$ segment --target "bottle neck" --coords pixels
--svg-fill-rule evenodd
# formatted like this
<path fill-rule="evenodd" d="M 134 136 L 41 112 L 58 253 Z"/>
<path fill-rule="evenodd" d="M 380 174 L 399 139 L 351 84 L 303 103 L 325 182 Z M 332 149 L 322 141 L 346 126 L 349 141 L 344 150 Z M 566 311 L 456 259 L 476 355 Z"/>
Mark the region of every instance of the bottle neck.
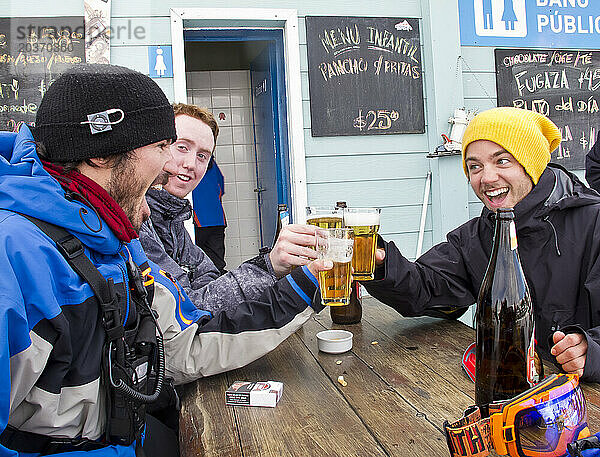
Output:
<path fill-rule="evenodd" d="M 516 228 L 513 218 L 502 215 L 505 217 L 497 217 L 493 249 L 482 287 L 488 290 L 492 297 L 504 297 L 507 303 L 520 303 L 522 299 L 529 300 L 529 295 L 528 288 L 520 262 L 517 246 Z M 488 286 L 484 287 L 486 283 Z"/>
<path fill-rule="evenodd" d="M 505 252 L 507 255 L 517 251 L 516 226 L 515 228 L 514 219 L 506 218 L 498 218 L 496 223 L 492 257 L 496 257 L 499 252 Z"/>

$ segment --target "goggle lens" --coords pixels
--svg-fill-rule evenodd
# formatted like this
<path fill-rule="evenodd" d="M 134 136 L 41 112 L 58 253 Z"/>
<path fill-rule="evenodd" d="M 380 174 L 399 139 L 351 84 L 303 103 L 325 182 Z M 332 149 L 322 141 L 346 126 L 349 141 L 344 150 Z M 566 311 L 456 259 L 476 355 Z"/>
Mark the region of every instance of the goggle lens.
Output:
<path fill-rule="evenodd" d="M 577 386 L 574 390 L 570 391 L 559 397 L 530 407 L 518 413 L 515 418 L 515 435 L 518 454 L 523 457 L 560 457 L 567 454 L 567 444 L 572 442 L 579 438 L 580 432 L 587 427 L 587 413 L 585 401 L 581 388 Z"/>

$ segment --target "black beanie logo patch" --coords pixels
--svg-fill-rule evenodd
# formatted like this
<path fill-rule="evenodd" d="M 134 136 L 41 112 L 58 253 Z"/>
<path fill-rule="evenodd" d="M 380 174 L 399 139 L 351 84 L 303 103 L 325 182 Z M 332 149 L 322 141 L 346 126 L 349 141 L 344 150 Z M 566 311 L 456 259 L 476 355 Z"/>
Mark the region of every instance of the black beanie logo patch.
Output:
<path fill-rule="evenodd" d="M 89 120 L 81 122 L 81 124 L 89 124 L 91 133 L 94 134 L 106 132 L 112 130 L 112 126 L 121 122 L 124 118 L 124 112 L 120 109 L 111 109 L 97 113 L 87 114 L 87 119 Z M 109 114 L 120 113 L 121 116 L 118 120 L 112 121 L 109 118 Z"/>

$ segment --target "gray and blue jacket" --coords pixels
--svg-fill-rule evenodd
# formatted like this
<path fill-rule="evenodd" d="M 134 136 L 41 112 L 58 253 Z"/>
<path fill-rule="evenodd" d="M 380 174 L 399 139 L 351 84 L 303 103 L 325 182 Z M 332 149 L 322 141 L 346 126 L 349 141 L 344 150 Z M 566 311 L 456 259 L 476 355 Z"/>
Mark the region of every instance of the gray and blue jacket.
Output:
<path fill-rule="evenodd" d="M 151 218 L 143 224 L 139 234 L 141 243 L 149 259 L 169 273 L 181 284 L 192 301 L 199 308 L 213 312 L 220 309 L 232 309 L 245 302 L 259 298 L 267 288 L 273 286 L 277 280 L 268 256 L 264 254 L 243 263 L 238 267 L 221 276 L 211 259 L 195 244 L 184 226 L 184 222 L 192 217 L 192 209 L 189 201 L 172 195 L 165 190 L 151 188 L 147 193 L 146 198 L 151 211 Z"/>

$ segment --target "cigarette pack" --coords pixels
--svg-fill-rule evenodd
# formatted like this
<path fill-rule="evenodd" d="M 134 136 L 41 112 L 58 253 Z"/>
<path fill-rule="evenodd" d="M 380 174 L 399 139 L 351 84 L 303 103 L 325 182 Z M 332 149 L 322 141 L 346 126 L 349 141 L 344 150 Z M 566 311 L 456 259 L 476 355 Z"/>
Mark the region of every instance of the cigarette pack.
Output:
<path fill-rule="evenodd" d="M 225 393 L 226 405 L 254 406 L 269 407 L 275 407 L 281 396 L 283 391 L 283 383 L 274 381 L 258 382 L 236 381 L 229 387 Z"/>

